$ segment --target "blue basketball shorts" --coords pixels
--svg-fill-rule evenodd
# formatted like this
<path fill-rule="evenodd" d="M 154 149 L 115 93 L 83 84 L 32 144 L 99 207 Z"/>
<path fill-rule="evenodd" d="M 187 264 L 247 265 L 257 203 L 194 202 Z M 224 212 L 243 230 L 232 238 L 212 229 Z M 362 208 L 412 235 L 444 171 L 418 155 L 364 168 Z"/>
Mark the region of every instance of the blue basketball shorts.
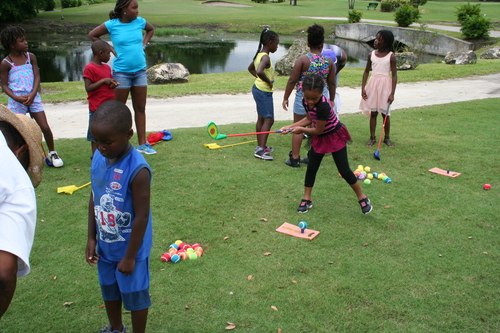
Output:
<path fill-rule="evenodd" d="M 122 301 L 125 309 L 129 311 L 137 311 L 149 308 L 152 304 L 149 293 L 150 278 L 149 263 L 149 258 L 136 262 L 133 274 L 127 276 L 117 270 L 118 262 L 112 262 L 99 260 L 98 265 L 98 275 L 101 288 L 102 296 L 105 301 Z"/>

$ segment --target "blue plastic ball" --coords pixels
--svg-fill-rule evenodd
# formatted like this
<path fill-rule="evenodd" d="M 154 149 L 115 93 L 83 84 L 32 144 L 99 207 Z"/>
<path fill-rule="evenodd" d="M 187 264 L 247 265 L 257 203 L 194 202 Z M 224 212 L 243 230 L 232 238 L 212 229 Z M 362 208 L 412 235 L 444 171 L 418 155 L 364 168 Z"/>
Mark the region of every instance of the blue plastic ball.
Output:
<path fill-rule="evenodd" d="M 178 245 L 174 243 L 170 245 L 169 248 L 173 248 L 177 250 L 179 249 Z"/>
<path fill-rule="evenodd" d="M 378 173 L 376 172 L 373 173 L 373 178 L 377 178 L 378 177 Z"/>
<path fill-rule="evenodd" d="M 177 263 L 181 261 L 181 257 L 177 254 L 175 254 L 171 256 L 171 262 L 173 263 Z"/>
<path fill-rule="evenodd" d="M 384 180 L 385 182 L 386 183 L 392 183 L 392 179 L 388 177 Z"/>
<path fill-rule="evenodd" d="M 307 222 L 303 221 L 300 221 L 298 225 L 300 229 L 306 229 L 308 226 Z"/>

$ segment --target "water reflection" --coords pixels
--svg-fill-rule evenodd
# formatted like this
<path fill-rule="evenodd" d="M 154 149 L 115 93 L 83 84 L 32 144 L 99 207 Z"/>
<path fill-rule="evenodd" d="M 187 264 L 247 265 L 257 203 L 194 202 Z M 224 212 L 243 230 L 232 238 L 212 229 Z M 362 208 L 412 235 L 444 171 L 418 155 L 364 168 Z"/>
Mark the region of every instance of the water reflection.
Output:
<path fill-rule="evenodd" d="M 154 40 L 146 50 L 146 59 L 148 67 L 161 63 L 169 62 L 174 63 L 181 63 L 188 69 L 191 74 L 200 74 L 245 71 L 254 55 L 258 45 L 257 36 L 243 37 L 239 40 L 229 40 L 209 38 L 205 40 L 198 40 L 191 38 L 172 40 L 172 38 L 154 38 Z M 37 57 L 42 82 L 54 82 L 83 81 L 83 68 L 92 60 L 91 44 L 86 35 L 79 35 L 66 36 L 54 34 L 49 35 L 35 34 L 29 34 L 29 48 Z M 368 54 L 373 50 L 371 46 L 365 43 L 342 39 L 337 39 L 333 41 L 326 41 L 326 43 L 335 44 L 346 50 L 349 58 L 346 67 L 365 67 Z M 286 54 L 292 43 L 280 44 L 278 49 L 275 53 L 270 55 L 274 64 Z M 426 56 L 420 62 L 430 62 L 435 60 L 437 56 Z M 3 59 L 6 55 L 5 50 L 1 50 L 0 55 Z"/>

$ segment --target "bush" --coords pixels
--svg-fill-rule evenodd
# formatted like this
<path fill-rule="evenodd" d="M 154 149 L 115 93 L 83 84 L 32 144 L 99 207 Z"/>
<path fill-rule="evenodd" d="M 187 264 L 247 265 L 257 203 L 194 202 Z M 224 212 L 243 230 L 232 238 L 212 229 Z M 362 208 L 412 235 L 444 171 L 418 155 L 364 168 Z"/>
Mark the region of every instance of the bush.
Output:
<path fill-rule="evenodd" d="M 392 12 L 394 7 L 392 1 L 388 0 L 383 0 L 380 5 L 381 6 L 380 8 L 381 12 Z"/>
<path fill-rule="evenodd" d="M 61 0 L 61 4 L 62 8 L 77 7 L 78 7 L 82 5 L 82 0 Z"/>
<path fill-rule="evenodd" d="M 398 26 L 403 27 L 407 27 L 420 19 L 421 15 L 418 9 L 419 8 L 414 8 L 413 6 L 406 4 L 398 8 L 395 14 L 394 15 L 394 19 L 398 24 Z"/>
<path fill-rule="evenodd" d="M 461 31 L 463 35 L 467 38 L 473 39 L 488 38 L 489 36 L 489 32 L 491 25 L 490 20 L 484 17 L 477 15 L 469 16 L 464 23 L 462 23 Z"/>
<path fill-rule="evenodd" d="M 54 0 L 46 0 L 44 8 L 45 11 L 52 11 L 54 10 L 56 5 Z"/>
<path fill-rule="evenodd" d="M 457 9 L 456 13 L 458 22 L 459 22 L 463 25 L 465 22 L 469 17 L 478 16 L 480 15 L 480 4 L 472 5 L 469 3 L 465 4 L 459 5 L 455 8 Z"/>
<path fill-rule="evenodd" d="M 362 18 L 363 12 L 362 12 L 358 10 L 353 10 L 348 12 L 348 22 L 351 23 L 356 23 L 360 22 L 361 18 Z"/>

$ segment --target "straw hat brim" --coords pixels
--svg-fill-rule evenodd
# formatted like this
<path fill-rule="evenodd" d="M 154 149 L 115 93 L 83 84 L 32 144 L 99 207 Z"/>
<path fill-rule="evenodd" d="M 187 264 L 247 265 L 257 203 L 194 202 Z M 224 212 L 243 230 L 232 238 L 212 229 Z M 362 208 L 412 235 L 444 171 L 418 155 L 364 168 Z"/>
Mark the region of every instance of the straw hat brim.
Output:
<path fill-rule="evenodd" d="M 31 180 L 34 187 L 37 187 L 40 183 L 42 179 L 42 172 L 44 165 L 44 159 L 41 146 L 42 140 L 42 133 L 40 128 L 36 122 L 27 115 L 15 114 L 9 109 L 3 105 L 0 104 L 0 121 L 4 121 L 12 125 L 20 134 L 24 139 L 28 146 L 29 156 L 29 165 L 27 170 L 26 170 Z"/>

